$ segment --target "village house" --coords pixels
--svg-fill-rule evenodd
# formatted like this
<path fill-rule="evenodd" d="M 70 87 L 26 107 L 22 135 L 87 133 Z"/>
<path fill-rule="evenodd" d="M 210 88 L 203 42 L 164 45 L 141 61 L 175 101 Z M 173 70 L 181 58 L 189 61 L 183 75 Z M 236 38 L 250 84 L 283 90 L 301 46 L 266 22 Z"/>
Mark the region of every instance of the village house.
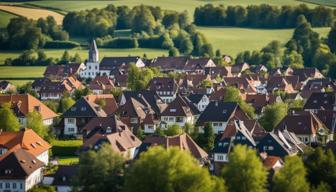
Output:
<path fill-rule="evenodd" d="M 330 79 L 322 78 L 318 79 L 311 79 L 304 83 L 301 91 L 301 95 L 305 98 L 309 98 L 312 93 L 317 92 L 321 93 L 331 91 L 335 92 L 336 90 L 336 86 L 335 82 Z"/>
<path fill-rule="evenodd" d="M 121 74 L 125 74 L 127 71 L 130 64 L 133 63 L 138 67 L 140 68 L 145 66 L 144 62 L 138 57 L 104 57 L 99 63 L 99 53 L 95 42 L 94 39 L 90 46 L 89 52 L 89 56 L 87 61 L 85 64 L 85 68 L 80 73 L 80 77 L 85 78 L 89 78 L 93 79 L 97 76 L 101 75 L 105 75 L 110 77 L 114 79 L 115 75 Z"/>
<path fill-rule="evenodd" d="M 165 103 L 169 103 L 173 101 L 175 98 L 178 90 L 178 86 L 174 79 L 175 78 L 165 77 L 154 77 L 149 83 L 149 90 L 152 91 L 156 92 L 156 93 Z"/>
<path fill-rule="evenodd" d="M 265 153 L 269 156 L 280 156 L 283 160 L 285 156 L 292 156 L 303 152 L 305 147 L 306 147 L 304 143 L 301 142 L 299 138 L 297 138 L 295 134 L 285 129 L 279 130 L 281 129 L 275 129 L 271 132 L 267 133 L 267 135 L 262 139 L 261 139 L 257 145 L 257 149 L 259 153 Z"/>
<path fill-rule="evenodd" d="M 313 79 L 324 78 L 323 74 L 316 68 L 310 67 L 305 67 L 303 68 L 293 69 L 293 70 L 291 75 L 295 75 L 299 76 L 299 81 L 302 82 L 306 81 L 310 79 Z"/>
<path fill-rule="evenodd" d="M 57 170 L 52 176 L 52 182 L 51 184 L 56 187 L 56 191 L 59 192 L 71 192 L 72 190 L 73 180 L 78 173 L 79 169 L 79 166 L 77 165 L 59 165 Z"/>
<path fill-rule="evenodd" d="M 106 113 L 100 105 L 95 103 L 96 102 L 91 101 L 87 98 L 84 97 L 80 99 L 72 106 L 66 111 L 62 114 L 62 118 L 61 125 L 62 130 L 61 130 L 64 135 L 72 136 L 76 136 L 81 134 L 82 133 L 82 129 L 92 118 L 97 117 L 106 117 L 107 115 Z"/>
<path fill-rule="evenodd" d="M 282 100 L 280 96 L 273 95 L 269 94 L 246 94 L 246 96 L 245 101 L 253 106 L 257 115 L 259 116 L 263 113 L 264 109 L 267 105 L 273 104 L 276 102 L 281 102 Z"/>
<path fill-rule="evenodd" d="M 145 118 L 142 123 L 143 125 L 145 135 L 146 134 L 151 134 L 155 133 L 156 130 L 161 127 L 165 127 L 165 126 L 160 124 L 162 123 L 158 115 L 153 112 L 148 112 L 150 113 L 147 113 Z"/>
<path fill-rule="evenodd" d="M 166 72 L 167 73 L 172 71 L 182 73 L 203 73 L 206 68 L 212 67 L 216 67 L 216 65 L 211 59 L 202 57 L 203 58 L 193 58 L 186 56 L 179 56 L 177 57 L 158 57 L 153 59 L 149 65 L 151 67 L 159 67 L 162 72 Z"/>
<path fill-rule="evenodd" d="M 62 81 L 62 80 L 67 78 L 71 76 L 76 77 L 78 77 L 80 73 L 84 68 L 84 64 L 70 63 L 69 64 L 63 65 L 48 65 L 43 75 L 44 77 L 54 81 L 54 80 L 58 81 Z"/>
<path fill-rule="evenodd" d="M 301 111 L 303 112 L 294 112 L 290 114 L 283 118 L 283 120 L 277 125 L 275 129 L 279 129 L 281 130 L 286 129 L 291 132 L 295 134 L 303 143 L 308 145 L 320 143 L 326 143 L 329 139 L 330 138 L 329 134 L 330 134 L 329 130 L 321 121 L 316 115 L 311 112 L 307 112 Z"/>
<path fill-rule="evenodd" d="M 4 80 L 2 81 L 0 81 L 0 93 L 2 94 L 11 92 L 15 92 L 16 91 L 16 87 L 8 81 Z"/>
<path fill-rule="evenodd" d="M 168 105 L 165 109 L 161 114 L 161 121 L 165 122 L 167 126 L 170 126 L 176 124 L 180 126 L 180 127 L 184 127 L 187 123 L 190 124 L 194 124 L 196 121 L 200 113 L 195 104 L 190 101 L 187 97 L 184 97 L 180 95 L 177 95 L 174 101 L 168 104 Z"/>
<path fill-rule="evenodd" d="M 272 76 L 267 80 L 267 84 L 266 89 L 268 93 L 272 93 L 278 91 L 284 92 L 287 93 L 292 93 L 296 92 L 295 88 L 296 84 L 293 85 L 288 77 L 291 77 L 289 76 Z"/>
<path fill-rule="evenodd" d="M 184 151 L 190 152 L 190 153 L 194 158 L 198 160 L 201 165 L 206 164 L 208 161 L 208 154 L 200 147 L 197 144 L 188 134 L 184 133 L 180 135 L 170 136 L 146 136 L 142 144 L 140 145 L 139 149 L 138 158 L 141 153 L 146 151 L 151 147 L 157 146 L 161 146 L 167 149 L 173 147 L 177 147 L 179 150 Z"/>
<path fill-rule="evenodd" d="M 29 153 L 22 149 L 17 149 L 17 150 L 10 152 L 2 157 L 0 157 L 0 192 L 9 192 L 14 191 L 21 192 L 25 192 L 41 182 L 43 178 L 43 169 L 45 165 L 33 155 Z"/>
<path fill-rule="evenodd" d="M 250 65 L 246 63 L 242 63 L 240 64 L 236 64 L 232 66 L 226 66 L 226 68 L 229 73 L 230 74 L 234 77 L 240 77 L 244 71 L 248 70 L 250 67 Z"/>
<path fill-rule="evenodd" d="M 229 121 L 233 119 L 241 120 L 242 121 L 251 119 L 243 112 L 243 111 L 239 106 L 237 103 L 233 102 L 215 101 L 211 101 L 204 111 L 200 116 L 196 122 L 196 126 L 198 126 L 200 130 L 198 131 L 203 132 L 203 128 L 205 124 L 205 123 L 209 123 L 212 125 L 214 133 L 217 134 L 221 132 L 224 132 L 227 126 Z"/>
<path fill-rule="evenodd" d="M 29 94 L 13 94 L 11 95 L 0 95 L 0 106 L 6 103 L 10 103 L 15 115 L 18 117 L 19 121 L 22 126 L 26 126 L 27 122 L 27 120 L 26 116 L 30 113 L 35 111 L 41 114 L 43 120 L 43 124 L 48 126 L 53 124 L 54 118 L 56 118 L 58 115 L 50 109 L 44 104 L 39 100 Z"/>
<path fill-rule="evenodd" d="M 109 127 L 111 128 L 103 126 L 101 130 L 105 130 L 104 134 L 98 131 L 91 136 L 89 138 L 85 139 L 81 150 L 84 151 L 91 149 L 98 150 L 101 146 L 101 145 L 106 143 L 111 146 L 112 150 L 117 153 L 118 153 L 127 159 L 132 159 L 137 155 L 137 151 L 136 149 L 141 145 L 141 141 L 125 126 Z M 105 121 L 109 121 L 107 118 L 104 120 L 100 119 L 100 120 Z M 97 122 L 97 118 L 95 121 Z M 111 124 L 109 123 L 107 122 L 107 124 Z"/>
<path fill-rule="evenodd" d="M 39 90 L 37 92 L 40 97 L 41 100 L 58 100 L 62 98 L 65 94 L 71 95 L 76 91 L 74 90 L 79 90 L 84 88 L 84 86 L 80 81 L 73 77 L 68 77 L 60 81 L 43 81 L 42 80 L 43 84 L 40 84 Z"/>
<path fill-rule="evenodd" d="M 49 158 L 48 151 L 51 147 L 47 142 L 38 135 L 31 129 L 22 128 L 20 131 L 16 132 L 0 132 L 0 160 L 7 153 L 9 153 L 16 150 L 16 149 L 20 148 L 33 155 L 42 162 L 46 165 L 49 163 Z"/>
<path fill-rule="evenodd" d="M 49 150 L 51 146 L 31 129 L 22 129 L 17 132 L 0 132 L 0 192 L 14 191 L 23 192 L 27 191 L 33 187 L 41 182 L 43 178 L 43 170 L 45 166 L 49 164 Z"/>
<path fill-rule="evenodd" d="M 216 136 L 215 143 L 213 151 L 213 169 L 215 174 L 219 175 L 221 172 L 224 164 L 229 162 L 229 153 L 231 152 L 235 145 L 246 145 L 251 148 L 255 148 L 256 147 L 256 143 L 251 133 L 245 126 L 243 122 L 238 120 L 234 120 L 227 125 L 226 129 L 222 132 L 221 132 Z"/>
<path fill-rule="evenodd" d="M 114 88 L 115 87 L 113 82 L 111 78 L 105 75 L 103 76 L 97 76 L 92 80 L 88 86 L 89 89 L 92 90 L 93 94 L 107 94 L 111 93 Z"/>
<path fill-rule="evenodd" d="M 203 112 L 210 102 L 209 97 L 205 94 L 190 94 L 188 97 L 188 98 L 191 102 L 195 104 L 200 112 Z"/>

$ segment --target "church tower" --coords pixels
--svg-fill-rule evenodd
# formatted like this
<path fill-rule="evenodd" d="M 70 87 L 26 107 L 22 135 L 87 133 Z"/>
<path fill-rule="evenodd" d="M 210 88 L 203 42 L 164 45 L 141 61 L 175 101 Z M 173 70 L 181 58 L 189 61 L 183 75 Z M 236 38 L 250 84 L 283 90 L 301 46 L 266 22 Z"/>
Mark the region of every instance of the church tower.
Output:
<path fill-rule="evenodd" d="M 84 78 L 89 78 L 93 79 L 94 78 L 100 74 L 99 63 L 99 54 L 95 40 L 93 40 L 90 46 L 88 54 L 88 59 L 86 63 L 85 64 L 85 70 L 83 70 L 80 74 L 81 77 Z"/>
<path fill-rule="evenodd" d="M 96 44 L 95 40 L 93 40 L 90 46 L 89 53 L 88 62 L 94 63 L 98 63 L 99 59 L 99 54 Z"/>

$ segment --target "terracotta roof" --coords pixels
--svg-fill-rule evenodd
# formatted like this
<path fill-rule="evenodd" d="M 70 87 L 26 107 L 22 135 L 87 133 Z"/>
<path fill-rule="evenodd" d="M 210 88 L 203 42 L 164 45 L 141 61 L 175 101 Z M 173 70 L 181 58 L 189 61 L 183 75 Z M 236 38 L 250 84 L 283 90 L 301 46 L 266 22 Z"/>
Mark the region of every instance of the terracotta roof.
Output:
<path fill-rule="evenodd" d="M 18 149 L 5 154 L 4 156 L 0 162 L 0 179 L 25 179 L 35 171 L 40 168 L 44 166 L 44 164 L 33 155 L 22 149 Z"/>
<path fill-rule="evenodd" d="M 0 133 L 0 146 L 2 146 L 8 149 L 8 150 L 21 148 L 25 150 L 33 155 L 37 156 L 51 148 L 50 144 L 48 143 L 38 135 L 31 129 L 23 129 L 18 132 L 4 132 Z M 0 155 L 0 161 L 2 157 Z"/>
<path fill-rule="evenodd" d="M 165 148 L 174 147 L 176 147 L 183 151 L 188 151 L 197 159 L 207 159 L 208 155 L 203 149 L 198 146 L 188 134 L 184 133 L 184 134 L 173 136 L 146 136 L 143 142 L 145 144 L 149 144 L 150 146 L 154 146 L 161 145 Z"/>
<path fill-rule="evenodd" d="M 278 161 L 282 162 L 282 159 L 280 157 L 276 156 L 267 156 L 266 159 L 263 160 L 263 164 L 265 168 L 266 166 L 266 170 L 267 168 L 268 170 L 273 168 L 277 162 L 280 162 Z"/>
<path fill-rule="evenodd" d="M 30 112 L 32 112 L 35 110 L 39 112 L 42 116 L 43 119 L 48 119 L 53 118 L 58 116 L 57 114 L 47 107 L 47 106 L 37 99 L 29 94 L 17 94 L 13 95 L 0 95 L 0 105 L 4 104 L 5 103 L 11 103 L 13 107 L 14 108 L 24 115 L 26 115 Z"/>
<path fill-rule="evenodd" d="M 98 95 L 88 95 L 84 97 L 90 102 L 97 103 L 101 99 L 105 101 L 105 106 L 102 107 L 106 114 L 109 115 L 113 114 L 118 109 L 118 105 L 113 95 L 111 94 L 102 94 Z"/>
<path fill-rule="evenodd" d="M 97 76 L 90 82 L 89 87 L 92 90 L 100 90 L 108 92 L 111 92 L 114 87 L 114 83 L 113 83 L 112 79 L 111 79 L 107 76 Z"/>

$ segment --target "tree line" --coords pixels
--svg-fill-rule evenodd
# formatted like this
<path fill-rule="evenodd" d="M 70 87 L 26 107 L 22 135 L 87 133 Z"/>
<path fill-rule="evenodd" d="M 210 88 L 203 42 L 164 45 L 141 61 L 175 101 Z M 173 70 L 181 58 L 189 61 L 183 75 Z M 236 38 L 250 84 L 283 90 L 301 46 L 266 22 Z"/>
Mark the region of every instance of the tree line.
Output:
<path fill-rule="evenodd" d="M 109 145 L 103 144 L 100 150 L 84 152 L 80 157 L 78 173 L 72 182 L 74 187 L 74 191 L 84 190 L 85 191 L 134 191 L 145 192 L 149 191 L 172 192 L 172 191 L 179 192 L 191 191 L 196 192 L 212 192 L 216 191 L 221 192 L 231 191 L 244 192 L 262 192 L 266 191 L 281 192 L 285 191 L 300 192 L 315 192 L 319 191 L 327 192 L 335 190 L 336 168 L 336 163 L 335 156 L 330 150 L 326 152 L 321 148 L 313 149 L 309 148 L 302 156 L 285 157 L 283 168 L 272 173 L 263 166 L 262 158 L 258 157 L 256 151 L 243 145 L 237 145 L 229 155 L 229 161 L 225 166 L 221 174 L 217 176 L 210 175 L 206 167 L 201 167 L 198 162 L 188 153 L 175 148 L 165 149 L 161 147 L 152 147 L 147 151 L 142 153 L 139 158 L 129 165 L 125 166 L 125 159 L 121 156 L 113 151 Z"/>
<path fill-rule="evenodd" d="M 296 26 L 296 20 L 299 15 L 304 15 L 313 27 L 324 27 L 332 25 L 336 18 L 336 10 L 321 6 L 310 9 L 307 5 L 303 4 L 296 6 L 285 6 L 279 7 L 266 4 L 256 5 L 250 5 L 246 7 L 237 5 L 238 6 L 232 6 L 224 7 L 223 5 L 215 6 L 211 4 L 207 4 L 203 6 L 197 7 L 194 12 L 194 22 L 196 25 L 207 26 L 235 26 L 242 27 L 265 28 L 291 28 Z"/>
<path fill-rule="evenodd" d="M 322 39 L 317 32 L 313 31 L 311 24 L 307 20 L 304 15 L 300 15 L 297 19 L 297 25 L 290 40 L 284 45 L 277 41 L 273 41 L 259 51 L 258 50 L 252 51 L 245 51 L 238 54 L 236 58 L 236 63 L 241 63 L 246 62 L 252 65 L 264 64 L 268 69 L 286 66 L 294 68 L 315 67 L 321 71 L 325 75 L 336 79 L 336 41 L 336 23 L 332 25 L 332 27 L 326 39 Z"/>
<path fill-rule="evenodd" d="M 110 5 L 102 9 L 95 9 L 68 13 L 63 20 L 63 27 L 70 35 L 77 36 L 81 36 L 91 38 L 97 38 L 97 45 L 101 47 L 112 48 L 157 48 L 169 50 L 170 55 L 175 56 L 180 54 L 200 56 L 207 56 L 211 57 L 213 53 L 212 45 L 208 42 L 204 35 L 197 31 L 195 26 L 190 21 L 187 11 L 181 12 L 163 10 L 159 7 L 147 6 L 142 5 L 133 7 L 132 9 L 126 6 L 115 7 L 114 5 Z M 116 37 L 113 31 L 121 29 L 131 29 L 131 35 L 124 37 Z"/>
<path fill-rule="evenodd" d="M 49 16 L 45 19 L 41 18 L 36 21 L 22 17 L 16 17 L 11 19 L 5 30 L 0 31 L 0 49 L 8 49 L 23 50 L 32 49 L 43 48 L 46 43 L 50 41 L 56 40 L 63 41 L 68 41 L 70 35 L 66 31 L 62 30 L 62 27 L 58 25 L 55 20 L 52 16 Z"/>

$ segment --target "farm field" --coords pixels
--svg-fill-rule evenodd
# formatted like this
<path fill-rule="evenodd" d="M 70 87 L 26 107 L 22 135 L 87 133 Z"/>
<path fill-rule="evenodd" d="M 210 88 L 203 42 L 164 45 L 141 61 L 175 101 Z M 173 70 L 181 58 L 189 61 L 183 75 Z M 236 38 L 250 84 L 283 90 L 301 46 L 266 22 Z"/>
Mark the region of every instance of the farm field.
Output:
<path fill-rule="evenodd" d="M 9 22 L 11 18 L 16 17 L 16 15 L 3 11 L 0 11 L 0 28 L 2 28 L 6 27 Z"/>
<path fill-rule="evenodd" d="M 53 16 L 58 24 L 62 24 L 63 18 L 64 16 L 60 14 L 50 10 L 44 9 L 35 8 L 21 7 L 5 5 L 0 5 L 0 10 L 1 10 L 12 13 L 16 15 L 24 16 L 30 19 L 32 19 L 37 20 L 37 19 L 42 17 L 45 18 L 48 16 Z M 1 19 L 2 21 L 2 18 Z"/>
<path fill-rule="evenodd" d="M 283 43 L 285 43 L 289 40 L 292 35 L 294 29 L 253 29 L 247 28 L 225 27 L 197 27 L 199 31 L 203 33 L 214 47 L 214 50 L 220 49 L 223 54 L 228 54 L 234 57 L 240 52 L 247 50 L 258 50 L 262 48 L 266 45 L 273 40 L 277 40 Z M 327 28 L 315 28 L 314 30 L 319 33 L 321 37 L 325 37 L 328 33 L 330 29 L 326 27 Z"/>
<path fill-rule="evenodd" d="M 22 66 L 24 67 L 18 66 L 0 66 L 0 79 L 3 80 L 5 79 L 8 80 L 15 85 L 19 86 L 31 81 L 35 78 L 42 77 L 45 70 L 45 67 L 43 66 L 33 66 L 35 67 L 29 66 Z"/>

